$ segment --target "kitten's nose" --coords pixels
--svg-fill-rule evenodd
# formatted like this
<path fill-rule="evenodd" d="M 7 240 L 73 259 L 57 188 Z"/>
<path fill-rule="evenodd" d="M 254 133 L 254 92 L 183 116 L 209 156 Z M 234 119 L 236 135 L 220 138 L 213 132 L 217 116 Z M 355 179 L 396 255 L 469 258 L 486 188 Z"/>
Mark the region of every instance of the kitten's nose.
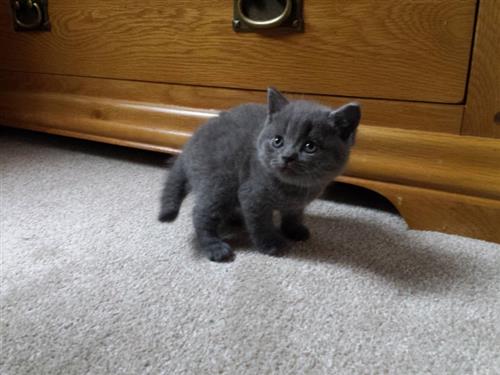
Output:
<path fill-rule="evenodd" d="M 297 155 L 296 154 L 292 154 L 290 155 L 282 155 L 282 159 L 285 164 L 288 164 L 296 160 L 297 159 Z"/>

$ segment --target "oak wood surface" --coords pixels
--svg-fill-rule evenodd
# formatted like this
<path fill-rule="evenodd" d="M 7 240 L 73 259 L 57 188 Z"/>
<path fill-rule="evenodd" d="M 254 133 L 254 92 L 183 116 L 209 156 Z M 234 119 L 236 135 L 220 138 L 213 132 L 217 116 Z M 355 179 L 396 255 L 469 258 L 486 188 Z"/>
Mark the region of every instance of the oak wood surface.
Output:
<path fill-rule="evenodd" d="M 496 0 L 481 0 L 479 10 L 471 70 L 466 102 L 463 125 L 463 133 L 470 135 L 500 138 L 500 2 Z M 495 116 L 498 112 L 498 117 L 495 123 Z"/>
<path fill-rule="evenodd" d="M 476 0 L 392 0 L 382 1 L 360 0 L 321 0 L 305 2 L 305 33 L 283 35 L 275 34 L 236 33 L 231 29 L 232 2 L 207 0 L 167 2 L 163 0 L 88 0 L 84 2 L 51 0 L 49 9 L 52 31 L 44 33 L 13 33 L 9 2 L 0 3 L 0 69 L 64 74 L 247 89 L 264 89 L 269 83 L 289 92 L 455 103 L 463 101 L 475 14 Z"/>
<path fill-rule="evenodd" d="M 73 135 L 88 139 L 99 137 L 103 140 L 115 140 L 110 143 L 135 142 L 139 144 L 150 145 L 155 149 L 165 146 L 165 151 L 180 150 L 198 125 L 216 113 L 172 106 L 160 106 L 134 102 L 116 101 L 116 100 L 73 95 L 47 94 L 0 93 L 0 123 L 7 125 L 30 128 L 36 130 L 46 128 L 46 132 L 56 132 L 64 135 L 62 131 L 69 132 Z M 24 110 L 25 104 L 29 102 L 29 110 Z"/>
<path fill-rule="evenodd" d="M 500 199 L 500 142 L 494 139 L 460 136 L 446 134 L 383 128 L 379 127 L 362 127 L 359 132 L 359 138 L 347 173 L 352 176 L 407 185 L 427 188 L 493 199 Z"/>
<path fill-rule="evenodd" d="M 500 243 L 500 232 L 499 228 L 500 218 L 500 201 L 474 197 L 427 189 L 351 177 L 339 177 L 339 181 L 361 186 L 377 192 L 389 199 L 398 210 L 411 229 L 436 231 L 466 236 L 493 242 Z"/>
<path fill-rule="evenodd" d="M 172 106 L 217 110 L 222 110 L 248 102 L 266 102 L 266 92 L 259 91 L 211 88 L 116 80 L 53 75 L 45 74 L 20 73 L 0 71 L 0 90 L 5 96 L 15 92 L 28 94 L 35 93 L 41 94 L 48 93 L 83 96 L 95 98 L 94 103 L 98 98 L 113 99 L 131 102 Z M 339 106 L 349 101 L 356 100 L 361 103 L 363 110 L 363 125 L 369 125 L 451 133 L 459 135 L 463 112 L 463 106 L 456 105 L 349 98 L 315 95 L 302 95 L 297 94 L 289 96 L 296 99 L 308 99 L 317 101 L 329 106 Z M 200 121 L 195 116 L 188 119 L 184 119 L 183 126 L 188 126 L 188 130 L 193 130 L 195 126 L 199 125 Z"/>

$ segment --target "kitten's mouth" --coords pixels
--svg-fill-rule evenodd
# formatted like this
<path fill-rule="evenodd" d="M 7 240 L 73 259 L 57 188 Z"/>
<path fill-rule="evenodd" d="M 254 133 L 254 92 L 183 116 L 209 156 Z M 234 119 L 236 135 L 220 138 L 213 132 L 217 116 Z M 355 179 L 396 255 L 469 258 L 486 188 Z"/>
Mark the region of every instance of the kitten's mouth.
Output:
<path fill-rule="evenodd" d="M 285 163 L 272 163 L 270 164 L 271 170 L 273 170 L 278 176 L 280 175 L 284 177 L 293 177 L 297 176 L 298 172 L 294 165 L 289 164 Z"/>
<path fill-rule="evenodd" d="M 295 174 L 294 170 L 288 165 L 281 165 L 277 168 L 280 173 L 288 175 Z"/>

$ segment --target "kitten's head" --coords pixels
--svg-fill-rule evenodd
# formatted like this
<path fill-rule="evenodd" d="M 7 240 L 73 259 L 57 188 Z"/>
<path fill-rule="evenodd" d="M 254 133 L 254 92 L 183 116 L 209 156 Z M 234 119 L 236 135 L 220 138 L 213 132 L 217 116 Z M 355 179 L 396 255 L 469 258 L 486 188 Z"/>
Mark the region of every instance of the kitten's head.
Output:
<path fill-rule="evenodd" d="M 257 141 L 258 157 L 261 164 L 278 178 L 284 182 L 300 186 L 309 186 L 323 183 L 341 173 L 347 162 L 350 149 L 353 144 L 357 127 L 359 123 L 361 114 L 360 107 L 357 103 L 349 103 L 337 109 L 333 109 L 308 101 L 289 101 L 279 92 L 272 88 L 268 88 L 268 114 L 265 125 Z"/>

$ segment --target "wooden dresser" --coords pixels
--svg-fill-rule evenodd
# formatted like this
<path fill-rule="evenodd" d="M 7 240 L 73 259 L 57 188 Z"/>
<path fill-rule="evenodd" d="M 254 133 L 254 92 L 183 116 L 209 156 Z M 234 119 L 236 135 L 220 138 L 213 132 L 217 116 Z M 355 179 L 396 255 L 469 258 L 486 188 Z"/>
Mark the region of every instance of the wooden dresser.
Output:
<path fill-rule="evenodd" d="M 339 180 L 374 190 L 386 197 L 396 206 L 411 228 L 440 231 L 500 242 L 500 3 L 496 0 L 302 0 L 167 1 L 161 0 L 88 0 L 84 2 L 61 0 L 8 0 L 0 4 L 0 123 L 5 125 L 172 153 L 178 152 L 197 126 L 220 110 L 245 102 L 264 102 L 266 86 L 272 85 L 296 98 L 306 98 L 334 106 L 356 99 L 363 105 L 363 117 L 357 144 L 346 174 Z M 261 29 L 262 25 L 274 20 L 271 29 Z"/>

